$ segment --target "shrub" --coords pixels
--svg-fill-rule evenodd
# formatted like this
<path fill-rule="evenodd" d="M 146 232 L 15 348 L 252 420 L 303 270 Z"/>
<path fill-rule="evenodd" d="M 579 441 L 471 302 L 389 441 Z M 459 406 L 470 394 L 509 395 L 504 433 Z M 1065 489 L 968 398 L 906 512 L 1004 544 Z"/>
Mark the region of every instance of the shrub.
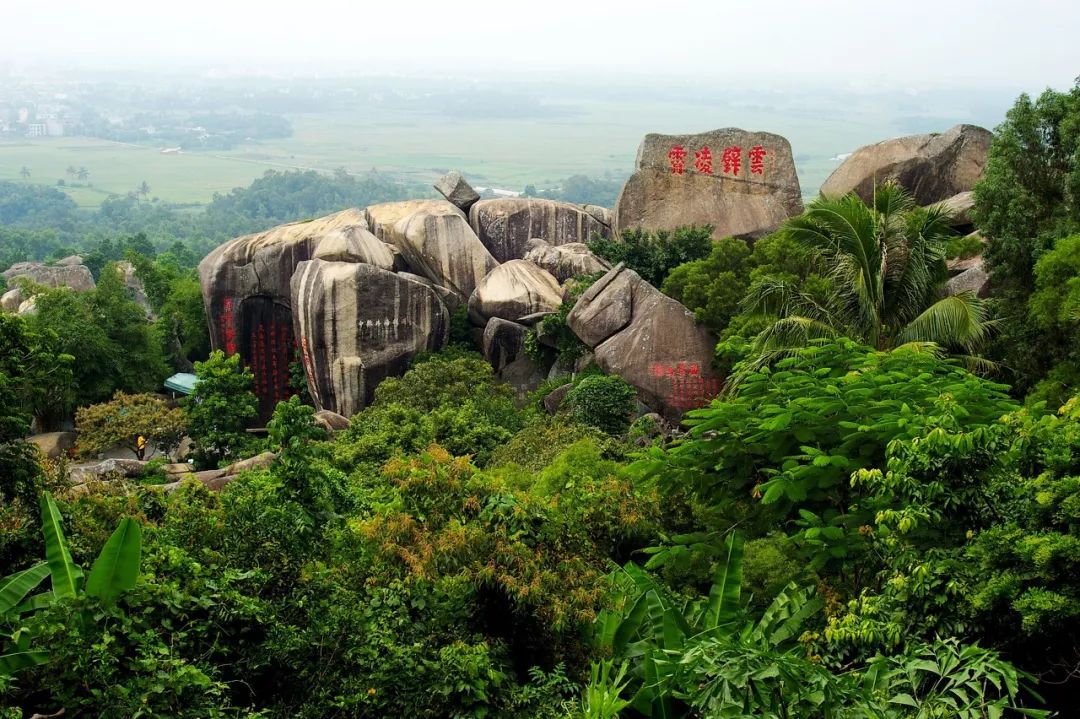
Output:
<path fill-rule="evenodd" d="M 242 367 L 239 355 L 226 356 L 219 350 L 214 352 L 206 362 L 198 362 L 195 366 L 197 379 L 193 393 L 185 402 L 190 434 L 193 441 L 193 455 L 202 467 L 215 467 L 223 461 L 239 459 L 252 445 L 252 441 L 245 431 L 246 424 L 258 415 L 258 400 L 253 392 L 254 378 L 250 370 Z"/>
<path fill-rule="evenodd" d="M 182 409 L 172 408 L 163 400 L 150 394 L 128 394 L 118 391 L 110 402 L 80 408 L 76 413 L 76 424 L 78 431 L 78 447 L 81 454 L 90 455 L 106 451 L 116 446 L 123 446 L 142 459 L 138 439 L 142 437 L 167 456 L 176 450 L 187 429 L 187 419 Z"/>
<path fill-rule="evenodd" d="M 623 263 L 655 287 L 660 288 L 671 271 L 679 265 L 707 257 L 712 247 L 712 228 L 708 226 L 699 227 L 689 226 L 678 228 L 671 232 L 663 230 L 654 233 L 641 229 L 624 230 L 619 238 L 611 239 L 595 237 L 588 242 L 589 250 L 612 264 Z"/>
<path fill-rule="evenodd" d="M 627 432 L 636 404 L 636 393 L 633 387 L 617 376 L 592 375 L 584 379 L 568 392 L 566 401 L 575 420 L 584 424 L 594 426 L 612 435 L 619 435 Z"/>

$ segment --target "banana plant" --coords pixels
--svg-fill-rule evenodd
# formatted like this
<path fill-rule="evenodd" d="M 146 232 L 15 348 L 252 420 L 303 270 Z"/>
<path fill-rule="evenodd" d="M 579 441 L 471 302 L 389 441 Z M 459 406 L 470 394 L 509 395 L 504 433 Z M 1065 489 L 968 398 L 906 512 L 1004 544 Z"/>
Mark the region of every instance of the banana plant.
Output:
<path fill-rule="evenodd" d="M 678 669 L 678 660 L 688 641 L 705 636 L 723 637 L 735 632 L 743 610 L 741 600 L 743 541 L 740 535 L 733 533 L 727 537 L 725 561 L 718 565 L 710 592 L 704 600 L 695 602 L 680 602 L 635 563 L 627 563 L 615 579 L 624 585 L 624 594 L 634 599 L 626 612 L 604 610 L 597 619 L 597 636 L 600 647 L 633 662 L 640 687 L 630 703 L 633 708 L 646 716 L 668 719 L 682 714 L 669 687 Z"/>
<path fill-rule="evenodd" d="M 15 628 L 9 636 L 15 650 L 0 655 L 0 678 L 8 677 L 21 670 L 46 663 L 49 659 L 48 652 L 30 649 L 31 635 L 21 624 L 23 616 L 44 608 L 59 600 L 85 596 L 93 597 L 104 604 L 111 604 L 124 592 L 136 586 L 141 560 L 141 525 L 131 517 L 124 518 L 103 547 L 84 582 L 84 572 L 72 559 L 63 531 L 60 513 L 52 496 L 46 491 L 40 498 L 42 525 L 46 557 L 44 561 L 0 580 L 0 624 Z M 32 596 L 30 595 L 48 576 L 51 581 L 51 590 Z"/>

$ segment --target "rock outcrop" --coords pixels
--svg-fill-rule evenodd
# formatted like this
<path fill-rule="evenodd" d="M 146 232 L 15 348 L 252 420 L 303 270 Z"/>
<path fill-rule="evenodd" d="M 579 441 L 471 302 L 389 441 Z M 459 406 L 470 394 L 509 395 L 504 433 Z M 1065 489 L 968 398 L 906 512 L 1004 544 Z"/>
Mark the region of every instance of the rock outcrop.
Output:
<path fill-rule="evenodd" d="M 364 263 L 388 270 L 393 270 L 395 262 L 394 253 L 390 246 L 380 240 L 365 227 L 357 225 L 327 232 L 319 240 L 313 252 L 313 258 L 328 261 Z"/>
<path fill-rule="evenodd" d="M 538 237 L 552 245 L 586 242 L 593 233 L 608 237 L 611 230 L 580 206 L 551 200 L 528 198 L 498 198 L 479 201 L 471 207 L 469 216 L 471 227 L 498 262 L 524 258 L 528 241 Z"/>
<path fill-rule="evenodd" d="M 464 212 L 468 212 L 471 206 L 480 199 L 480 195 L 467 183 L 459 172 L 451 171 L 442 177 L 435 183 L 434 188 L 450 202 Z"/>
<path fill-rule="evenodd" d="M 131 299 L 143 309 L 148 318 L 154 316 L 142 282 L 136 273 L 135 267 L 129 261 L 121 261 L 116 263 L 117 270 L 120 272 L 122 279 Z"/>
<path fill-rule="evenodd" d="M 669 230 L 688 225 L 711 225 L 716 239 L 728 236 L 756 237 L 771 231 L 786 219 L 802 211 L 801 192 L 789 141 L 779 135 L 765 132 L 748 132 L 734 127 L 691 135 L 647 134 L 638 150 L 635 171 L 621 190 L 614 212 L 614 228 L 617 233 L 630 229 Z"/>
<path fill-rule="evenodd" d="M 368 225 L 368 229 L 380 240 L 396 246 L 392 235 L 395 225 L 401 220 L 419 211 L 425 211 L 431 214 L 439 214 L 456 213 L 464 217 L 464 213 L 447 200 L 431 200 L 419 199 L 384 203 L 373 205 L 364 210 Z"/>
<path fill-rule="evenodd" d="M 620 263 L 583 294 L 567 318 L 571 330 L 593 349 L 596 363 L 607 373 L 619 375 L 636 388 L 642 401 L 671 421 L 677 421 L 686 410 L 704 405 L 721 390 L 722 380 L 711 367 L 716 341 L 704 328 L 698 326 L 692 313 L 678 302 L 664 295 Z"/>
<path fill-rule="evenodd" d="M 6 312 L 13 313 L 17 312 L 20 306 L 25 299 L 22 289 L 18 286 L 5 292 L 0 297 L 0 309 Z"/>
<path fill-rule="evenodd" d="M 933 133 L 896 138 L 859 148 L 834 171 L 821 187 L 821 194 L 828 196 L 841 196 L 854 191 L 866 202 L 871 201 L 875 185 L 894 178 L 912 194 L 920 206 L 936 203 L 972 189 L 981 177 L 986 164 L 992 133 L 982 127 L 960 124 L 943 133 Z"/>
<path fill-rule="evenodd" d="M 555 311 L 562 303 L 562 293 L 558 281 L 551 274 L 532 263 L 525 260 L 512 260 L 497 267 L 481 280 L 469 299 L 469 317 L 475 324 L 485 326 L 490 318 L 497 317 L 514 322 L 523 317 L 537 313 Z"/>
<path fill-rule="evenodd" d="M 528 329 L 523 325 L 500 318 L 494 317 L 488 321 L 484 329 L 482 340 L 482 352 L 498 375 L 505 367 L 520 357 L 524 355 L 524 340 Z"/>
<path fill-rule="evenodd" d="M 26 440 L 33 444 L 49 459 L 56 459 L 64 456 L 76 446 L 77 434 L 71 431 L 60 431 L 33 435 Z"/>
<path fill-rule="evenodd" d="M 569 243 L 557 246 L 553 246 L 541 239 L 532 239 L 527 244 L 524 259 L 533 263 L 552 274 L 561 283 L 575 276 L 608 271 L 610 265 L 594 255 L 584 243 Z"/>
<path fill-rule="evenodd" d="M 9 286 L 16 280 L 20 278 L 25 278 L 34 283 L 50 287 L 66 287 L 78 292 L 85 292 L 95 289 L 95 282 L 89 268 L 81 264 L 52 265 L 36 262 L 21 262 L 13 265 L 7 270 L 0 274 L 7 282 Z"/>
<path fill-rule="evenodd" d="M 945 199 L 939 203 L 951 216 L 951 223 L 954 227 L 961 228 L 968 228 L 973 226 L 973 221 L 971 213 L 974 208 L 974 193 L 971 191 L 966 191 Z"/>
<path fill-rule="evenodd" d="M 199 266 L 200 281 L 210 322 L 210 335 L 213 348 L 222 350 L 228 355 L 239 353 L 243 362 L 255 375 L 255 389 L 260 401 L 260 420 L 268 421 L 277 402 L 291 396 L 288 368 L 297 343 L 293 327 L 291 280 L 297 265 L 312 258 L 322 238 L 366 223 L 366 216 L 358 210 L 350 209 L 314 220 L 289 224 L 256 234 L 240 237 L 218 247 L 203 259 Z"/>
<path fill-rule="evenodd" d="M 413 356 L 420 351 L 441 349 L 448 341 L 449 313 L 434 290 L 428 285 L 370 265 L 312 260 L 299 265 L 291 281 L 292 305 L 310 392 L 318 409 L 328 409 L 347 418 L 361 410 L 372 400 L 375 387 L 385 378 L 402 374 Z"/>
<path fill-rule="evenodd" d="M 420 210 L 399 220 L 389 234 L 410 269 L 425 276 L 433 282 L 454 292 L 463 302 L 467 301 L 479 282 L 499 264 L 477 237 L 464 217 L 458 211 L 450 212 L 441 207 L 441 211 Z"/>

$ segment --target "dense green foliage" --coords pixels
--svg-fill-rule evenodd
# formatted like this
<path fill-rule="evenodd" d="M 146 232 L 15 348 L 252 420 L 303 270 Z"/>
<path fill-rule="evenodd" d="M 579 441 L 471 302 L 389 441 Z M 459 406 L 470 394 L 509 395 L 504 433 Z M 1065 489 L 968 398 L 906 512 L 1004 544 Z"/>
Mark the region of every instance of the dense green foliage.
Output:
<path fill-rule="evenodd" d="M 640 229 L 624 230 L 619 238 L 608 239 L 594 236 L 588 243 L 589 249 L 595 254 L 612 264 L 623 263 L 657 288 L 661 287 L 670 272 L 681 264 L 702 259 L 709 255 L 712 245 L 712 229 L 708 227 L 682 227 L 671 232 L 661 231 L 653 233 Z"/>
<path fill-rule="evenodd" d="M 1042 308 L 1028 307 L 1033 294 L 1040 289 L 1039 266 L 1044 255 L 1053 250 L 1054 257 L 1041 266 L 1043 288 L 1048 290 L 1051 280 L 1065 286 L 1075 274 L 1068 268 L 1074 247 L 1060 242 L 1080 229 L 1080 82 L 1066 93 L 1048 89 L 1035 100 L 1022 94 L 996 131 L 984 176 L 975 189 L 975 220 L 989 242 L 985 263 L 992 278 L 1001 331 L 989 354 L 1009 371 L 1008 378 L 1022 397 L 1038 386 L 1036 397 L 1059 405 L 1075 392 L 1080 374 L 1080 346 L 1068 321 L 1047 316 Z"/>
<path fill-rule="evenodd" d="M 244 430 L 257 411 L 250 372 L 234 357 L 209 353 L 192 253 L 150 234 L 94 244 L 87 260 L 101 280 L 94 292 L 44 291 L 35 316 L 0 316 L 0 706 L 20 715 L 279 718 L 374 717 L 684 718 L 984 719 L 1068 713 L 1080 700 L 1080 407 L 1073 356 L 1080 314 L 1080 239 L 1075 228 L 1076 90 L 1020 100 L 996 135 L 976 214 L 990 240 L 991 298 L 943 298 L 944 258 L 975 252 L 977 240 L 958 240 L 937 208 L 915 208 L 904 192 L 885 184 L 868 205 L 855 197 L 817 200 L 778 231 L 751 244 L 696 229 L 594 242 L 595 251 L 632 267 L 685 304 L 721 338 L 716 355 L 737 377 L 711 405 L 689 412 L 678 429 L 642 415 L 632 386 L 581 361 L 586 352 L 565 319 L 591 278 L 577 278 L 563 307 L 530 333 L 529 352 L 554 371 L 523 401 L 471 347 L 461 314 L 449 349 L 416 358 L 406 373 L 383 381 L 345 429 L 330 436 L 300 395 L 278 404 L 263 439 Z M 226 465 L 266 450 L 259 469 L 159 484 L 108 477 L 73 488 L 66 460 L 47 461 L 24 440 L 31 421 L 59 421 L 76 409 L 91 452 L 161 430 L 169 444 L 186 421 L 199 466 Z M 195 361 L 197 392 L 178 412 L 151 398 L 112 393 L 154 388 L 167 370 Z M 993 326 L 1017 347 L 992 346 L 990 358 L 1032 355 L 1006 368 L 1016 385 L 999 384 L 981 352 Z M 296 181 L 294 213 L 318 204 L 303 176 L 274 176 L 254 190 L 270 193 Z M 157 320 L 132 301 L 113 262 L 132 261 Z M 259 215 L 255 191 L 218 201 L 237 215 Z M 542 400 L 558 388 L 565 398 L 551 417 Z"/>
<path fill-rule="evenodd" d="M 193 443 L 193 454 L 200 465 L 211 468 L 240 458 L 253 444 L 251 437 L 244 431 L 247 425 L 258 413 L 258 402 L 253 390 L 254 378 L 250 370 L 241 365 L 239 355 L 226 356 L 220 350 L 213 352 L 208 360 L 195 363 L 196 384 L 192 395 L 186 399 L 186 411 L 188 418 L 188 431 Z"/>

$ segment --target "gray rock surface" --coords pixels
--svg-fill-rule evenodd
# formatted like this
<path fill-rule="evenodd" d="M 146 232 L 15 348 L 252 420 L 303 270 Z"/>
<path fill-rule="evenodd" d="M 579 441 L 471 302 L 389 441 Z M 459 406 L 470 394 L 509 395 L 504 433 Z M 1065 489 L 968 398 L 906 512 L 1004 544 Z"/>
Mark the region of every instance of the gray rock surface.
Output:
<path fill-rule="evenodd" d="M 524 340 L 528 329 L 523 325 L 496 317 L 487 321 L 482 340 L 482 351 L 485 357 L 492 366 L 496 373 L 500 373 L 507 365 L 524 355 Z"/>
<path fill-rule="evenodd" d="M 388 270 L 393 270 L 395 261 L 394 254 L 390 246 L 381 241 L 364 226 L 357 225 L 329 231 L 319 239 L 313 253 L 313 259 L 344 262 L 364 263 Z"/>
<path fill-rule="evenodd" d="M 499 263 L 524 258 L 528 241 L 535 238 L 543 239 L 553 246 L 574 242 L 586 242 L 594 232 L 606 237 L 610 236 L 611 228 L 599 222 L 580 206 L 551 200 L 528 198 L 499 198 L 482 200 L 473 205 L 469 214 L 470 224 L 481 241 Z"/>
<path fill-rule="evenodd" d="M 392 236 L 394 226 L 402 219 L 422 210 L 432 214 L 457 213 L 464 217 L 464 213 L 447 200 L 434 200 L 418 199 L 383 203 L 370 206 L 364 210 L 368 225 L 368 229 L 380 240 L 396 246 Z"/>
<path fill-rule="evenodd" d="M 4 292 L 0 299 L 0 309 L 6 312 L 13 313 L 17 312 L 21 304 L 25 299 L 21 287 L 16 287 Z"/>
<path fill-rule="evenodd" d="M 940 205 L 949 212 L 952 218 L 952 225 L 955 227 L 965 227 L 973 225 L 973 220 L 971 213 L 974 208 L 974 195 L 972 191 L 965 191 L 952 196 L 941 201 Z"/>
<path fill-rule="evenodd" d="M 854 191 L 866 202 L 871 201 L 875 185 L 893 178 L 911 192 L 919 205 L 927 205 L 945 200 L 963 192 L 970 191 L 981 177 L 986 164 L 992 133 L 981 127 L 961 123 L 944 132 L 900 137 L 859 148 L 834 171 L 821 187 L 821 194 L 828 196 L 841 196 Z"/>
<path fill-rule="evenodd" d="M 688 225 L 711 225 L 716 238 L 731 236 L 757 237 L 772 230 L 786 219 L 802 211 L 801 191 L 789 142 L 781 136 L 766 132 L 749 132 L 734 127 L 690 135 L 647 134 L 638 149 L 635 172 L 623 187 L 614 210 L 614 229 L 619 233 L 627 229 L 671 230 Z"/>
<path fill-rule="evenodd" d="M 332 434 L 343 430 L 347 428 L 349 424 L 349 419 L 335 412 L 326 409 L 316 411 L 313 418 L 316 424 L 327 432 Z"/>
<path fill-rule="evenodd" d="M 348 418 L 370 403 L 376 386 L 385 378 L 402 374 L 415 353 L 440 349 L 448 341 L 449 313 L 434 290 L 428 285 L 370 265 L 313 260 L 300 264 L 292 280 L 292 303 L 309 390 L 318 409 L 328 409 Z"/>
<path fill-rule="evenodd" d="M 593 349 L 597 365 L 607 373 L 619 375 L 636 388 L 642 401 L 672 421 L 677 421 L 686 410 L 704 405 L 721 390 L 722 380 L 712 368 L 716 339 L 696 323 L 693 314 L 678 302 L 663 294 L 620 264 L 585 292 L 567 318 L 571 330 Z"/>
<path fill-rule="evenodd" d="M 499 264 L 477 237 L 466 220 L 458 211 L 450 212 L 442 208 L 438 211 L 420 210 L 399 220 L 388 234 L 411 270 L 426 277 L 436 284 L 446 288 L 455 293 L 462 302 L 467 301 L 479 282 Z"/>
<path fill-rule="evenodd" d="M 497 267 L 482 279 L 469 299 L 469 314 L 472 321 L 479 325 L 486 325 L 490 318 L 497 317 L 515 322 L 523 317 L 540 312 L 549 312 L 558 309 L 562 301 L 561 288 L 554 276 L 527 260 L 512 260 Z"/>
<path fill-rule="evenodd" d="M 533 238 L 527 244 L 524 259 L 533 263 L 550 273 L 561 283 L 575 276 L 607 271 L 611 265 L 595 256 L 584 243 L 569 243 L 555 247 L 540 238 Z"/>
<path fill-rule="evenodd" d="M 0 274 L 7 282 L 10 287 L 16 279 L 25 278 L 34 283 L 50 287 L 66 287 L 78 292 L 85 292 L 95 289 L 95 282 L 89 269 L 84 265 L 48 265 L 36 262 L 23 262 L 15 264 Z"/>
<path fill-rule="evenodd" d="M 61 431 L 33 435 L 26 440 L 35 445 L 48 459 L 56 459 L 66 455 L 68 451 L 74 448 L 77 440 L 77 433 L 70 431 Z"/>
<path fill-rule="evenodd" d="M 467 183 L 459 172 L 455 170 L 448 173 L 442 177 L 435 183 L 434 188 L 450 202 L 466 213 L 472 205 L 480 199 L 480 195 Z"/>

